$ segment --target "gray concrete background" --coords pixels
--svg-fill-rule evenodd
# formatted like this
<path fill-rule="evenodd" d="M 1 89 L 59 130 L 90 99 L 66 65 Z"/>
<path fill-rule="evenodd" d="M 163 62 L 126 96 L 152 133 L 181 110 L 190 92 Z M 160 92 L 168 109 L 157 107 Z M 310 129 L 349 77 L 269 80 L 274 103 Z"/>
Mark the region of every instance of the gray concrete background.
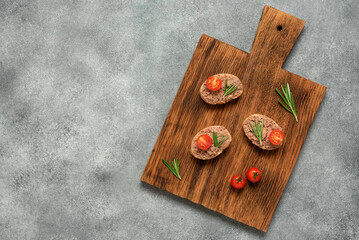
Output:
<path fill-rule="evenodd" d="M 87 1 L 23 1 L 1 0 L 0 8 L 0 239 L 358 239 L 359 223 L 359 147 L 359 103 L 358 99 L 359 83 L 359 1 L 319 1 L 315 0 L 287 1 L 123 1 L 119 0 Z M 216 213 L 140 182 L 140 177 L 202 32 L 246 51 L 250 50 L 262 9 L 265 3 L 305 20 L 307 24 L 283 68 L 329 87 L 315 120 L 266 234 Z"/>

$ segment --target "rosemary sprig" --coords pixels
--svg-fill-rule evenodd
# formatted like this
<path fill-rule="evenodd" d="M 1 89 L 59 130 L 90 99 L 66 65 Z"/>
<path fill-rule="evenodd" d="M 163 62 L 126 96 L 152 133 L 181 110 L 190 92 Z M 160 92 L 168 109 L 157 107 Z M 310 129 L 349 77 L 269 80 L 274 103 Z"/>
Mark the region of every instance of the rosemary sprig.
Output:
<path fill-rule="evenodd" d="M 277 88 L 275 89 L 276 91 L 280 96 L 284 102 L 284 103 L 279 100 L 279 103 L 289 112 L 293 114 L 296 120 L 297 123 L 298 121 L 298 119 L 295 105 L 293 97 L 293 95 L 290 90 L 289 84 L 287 82 L 284 89 L 282 85 L 281 86 L 281 90 L 282 88 L 283 96 L 281 93 Z"/>
<path fill-rule="evenodd" d="M 215 147 L 219 148 L 218 147 L 218 143 L 217 134 L 214 130 L 213 132 L 213 138 Z"/>
<path fill-rule="evenodd" d="M 223 98 L 224 97 L 230 94 L 236 90 L 237 88 L 237 86 L 234 86 L 233 82 L 230 86 L 227 86 L 227 78 L 225 81 L 224 92 Z"/>
<path fill-rule="evenodd" d="M 218 142 L 217 134 L 214 130 L 213 132 L 213 136 L 214 144 L 216 148 L 220 148 L 218 147 L 220 146 L 230 137 L 228 136 L 224 137 L 224 136 L 221 137 L 219 141 Z"/>
<path fill-rule="evenodd" d="M 173 168 L 167 161 L 166 162 L 163 158 L 162 161 L 165 165 L 177 178 L 181 180 L 181 177 L 179 175 L 179 164 L 178 159 L 174 159 L 173 162 Z"/>
<path fill-rule="evenodd" d="M 260 143 L 261 146 L 262 144 L 262 134 L 264 122 L 263 118 L 262 120 L 262 124 L 261 125 L 257 123 L 256 119 L 255 122 L 255 129 L 251 123 L 250 124 L 250 125 L 252 129 Z"/>
<path fill-rule="evenodd" d="M 224 143 L 229 137 L 230 136 L 225 136 L 227 137 L 222 136 L 218 144 L 218 147 Z"/>

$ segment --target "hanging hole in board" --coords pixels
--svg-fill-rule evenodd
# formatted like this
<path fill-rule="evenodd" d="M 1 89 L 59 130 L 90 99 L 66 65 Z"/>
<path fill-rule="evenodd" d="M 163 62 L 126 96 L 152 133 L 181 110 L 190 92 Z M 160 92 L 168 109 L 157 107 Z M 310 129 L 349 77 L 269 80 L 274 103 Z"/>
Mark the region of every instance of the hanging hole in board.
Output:
<path fill-rule="evenodd" d="M 280 25 L 278 25 L 277 28 L 278 31 L 281 31 L 282 30 L 282 26 Z"/>

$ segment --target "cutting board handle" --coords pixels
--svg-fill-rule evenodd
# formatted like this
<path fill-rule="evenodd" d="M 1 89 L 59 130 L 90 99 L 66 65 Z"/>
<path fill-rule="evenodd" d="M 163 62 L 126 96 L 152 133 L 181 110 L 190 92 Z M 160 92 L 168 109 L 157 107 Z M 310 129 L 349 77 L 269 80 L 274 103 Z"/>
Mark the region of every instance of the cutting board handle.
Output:
<path fill-rule="evenodd" d="M 262 14 L 250 54 L 251 61 L 257 61 L 264 65 L 274 67 L 281 67 L 286 59 L 305 25 L 305 21 L 283 12 L 269 6 L 265 6 L 263 10 Z"/>

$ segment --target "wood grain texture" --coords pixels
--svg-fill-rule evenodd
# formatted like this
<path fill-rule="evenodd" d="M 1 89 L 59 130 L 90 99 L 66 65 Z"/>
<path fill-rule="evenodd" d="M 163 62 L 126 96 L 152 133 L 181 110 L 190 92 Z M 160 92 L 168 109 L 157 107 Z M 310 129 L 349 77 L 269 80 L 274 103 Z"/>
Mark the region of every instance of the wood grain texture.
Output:
<path fill-rule="evenodd" d="M 326 87 L 284 70 L 281 67 L 297 39 L 306 22 L 266 5 L 263 11 L 250 54 L 206 35 L 202 35 L 156 143 L 141 178 L 145 182 L 218 212 L 255 228 L 266 231 L 294 166 L 311 124 L 326 91 Z M 282 128 L 286 136 L 284 144 L 279 150 L 270 151 L 262 150 L 252 144 L 245 135 L 241 126 L 245 118 L 254 113 L 264 114 L 276 121 Z M 191 141 L 198 131 L 210 125 L 223 125 L 229 130 L 233 138 L 231 145 L 224 153 L 214 159 L 207 161 L 196 160 L 190 153 Z M 207 104 L 200 98 L 199 91 L 201 85 L 206 78 L 217 73 L 228 73 L 236 75 L 242 80 L 244 91 L 241 97 L 224 105 L 213 106 Z M 251 166 L 256 166 L 264 173 L 260 183 L 253 185 L 249 184 L 242 190 L 236 190 L 231 187 L 230 180 L 234 174 L 245 173 Z M 279 97 L 274 89 L 287 82 L 290 84 L 298 112 L 299 124 L 292 115 L 278 104 Z M 178 180 L 162 163 L 161 158 L 168 160 L 179 158 L 182 181 Z M 282 27 L 280 32 L 278 26 Z"/>

